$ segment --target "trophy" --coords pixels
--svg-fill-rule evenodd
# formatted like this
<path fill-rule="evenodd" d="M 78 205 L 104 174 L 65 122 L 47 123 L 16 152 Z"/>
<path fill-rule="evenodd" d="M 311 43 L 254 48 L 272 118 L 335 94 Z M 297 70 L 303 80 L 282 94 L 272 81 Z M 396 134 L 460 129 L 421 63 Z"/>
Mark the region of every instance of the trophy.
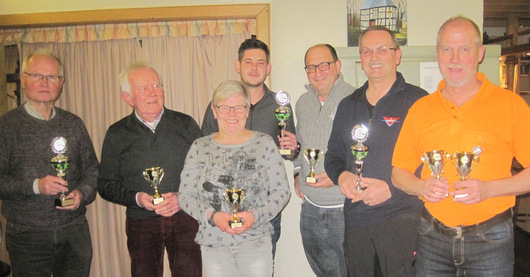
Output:
<path fill-rule="evenodd" d="M 164 176 L 164 171 L 162 168 L 158 167 L 152 167 L 144 170 L 143 173 L 144 178 L 147 180 L 154 189 L 155 193 L 153 196 L 154 198 L 152 202 L 155 205 L 157 205 L 163 201 L 164 201 L 164 198 L 159 194 L 158 187 Z"/>
<path fill-rule="evenodd" d="M 424 165 L 428 167 L 436 178 L 438 180 L 439 180 L 441 175 L 443 172 L 444 165 L 446 160 L 449 156 L 449 154 L 444 154 L 444 150 L 434 150 L 429 152 L 425 152 L 421 159 Z"/>
<path fill-rule="evenodd" d="M 238 212 L 241 205 L 241 204 L 245 198 L 246 194 L 246 190 L 233 188 L 231 189 L 227 189 L 223 196 L 224 201 L 227 202 L 232 212 L 232 218 L 233 219 L 229 220 L 229 224 L 232 229 L 235 228 L 240 227 L 243 225 L 243 221 L 237 216 L 237 212 Z"/>
<path fill-rule="evenodd" d="M 64 154 L 67 148 L 67 140 L 63 137 L 57 137 L 52 140 L 51 146 L 53 152 L 58 155 L 54 157 L 51 160 L 52 167 L 57 171 L 57 177 L 62 177 L 60 178 L 65 179 L 65 172 L 68 166 L 69 157 L 65 156 Z M 74 198 L 67 198 L 63 190 L 59 196 L 60 197 L 54 200 L 55 206 L 64 207 L 69 206 L 74 204 Z"/>
<path fill-rule="evenodd" d="M 351 147 L 352 153 L 356 158 L 355 163 L 355 174 L 358 176 L 356 185 L 356 189 L 361 192 L 365 189 L 360 186 L 363 167 L 363 161 L 362 159 L 366 157 L 368 153 L 368 147 L 362 144 L 367 140 L 368 136 L 368 129 L 364 124 L 359 124 L 353 127 L 351 132 L 353 140 L 357 141 L 357 143 Z"/>
<path fill-rule="evenodd" d="M 309 165 L 310 169 L 309 175 L 306 178 L 306 183 L 316 183 L 317 179 L 313 176 L 315 176 L 315 167 L 320 159 L 323 157 L 323 153 L 324 152 L 319 149 L 308 149 L 304 150 L 304 157 Z"/>
<path fill-rule="evenodd" d="M 275 109 L 275 114 L 276 118 L 280 121 L 279 123 L 280 137 L 284 137 L 282 132 L 286 127 L 287 121 L 291 114 L 291 109 L 286 105 L 289 105 L 290 101 L 290 97 L 288 93 L 284 91 L 281 91 L 276 94 L 276 102 L 280 105 L 279 107 Z M 285 156 L 291 155 L 292 150 L 288 149 L 284 149 L 280 148 L 279 150 L 281 155 L 287 155 Z"/>
<path fill-rule="evenodd" d="M 472 152 L 462 152 L 458 151 L 451 156 L 451 160 L 454 165 L 455 166 L 461 181 L 465 180 L 467 176 L 469 176 L 471 170 L 477 166 L 479 161 L 479 155 L 483 152 L 480 146 L 474 147 Z M 454 198 L 464 197 L 468 194 L 462 194 L 460 195 L 455 195 Z"/>

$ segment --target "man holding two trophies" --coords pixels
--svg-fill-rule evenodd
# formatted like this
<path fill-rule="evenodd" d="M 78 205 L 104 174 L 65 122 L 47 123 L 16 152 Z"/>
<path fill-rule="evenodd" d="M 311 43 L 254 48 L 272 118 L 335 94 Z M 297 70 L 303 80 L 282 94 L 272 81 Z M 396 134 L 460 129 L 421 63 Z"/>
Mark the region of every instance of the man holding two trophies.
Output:
<path fill-rule="evenodd" d="M 417 269 L 418 276 L 464 275 L 475 276 L 513 276 L 514 252 L 512 212 L 516 196 L 530 190 L 530 129 L 526 123 L 530 115 L 530 109 L 523 99 L 512 92 L 500 88 L 489 82 L 484 74 L 477 71 L 485 52 L 479 27 L 468 18 L 457 16 L 446 21 L 439 29 L 437 39 L 437 56 L 439 68 L 444 79 L 439 83 L 437 92 L 420 100 L 411 108 L 396 145 L 393 161 L 392 179 L 396 186 L 409 194 L 421 197 L 426 201 L 420 224 Z M 458 158 L 458 175 L 456 168 L 448 163 L 444 168 L 444 177 L 437 180 L 428 169 L 423 169 L 421 179 L 412 174 L 421 162 L 421 156 L 434 150 L 442 150 Z M 511 177 L 511 165 L 514 157 L 526 168 L 518 174 Z M 465 157 L 464 152 L 478 154 L 477 149 L 481 149 L 480 160 L 474 169 L 471 156 Z M 465 178 L 470 172 L 470 178 Z"/>
<path fill-rule="evenodd" d="M 338 107 L 326 155 L 325 168 L 331 180 L 338 185 L 346 197 L 344 208 L 345 228 L 345 257 L 349 276 L 414 276 L 412 269 L 415 257 L 416 245 L 416 234 L 422 203 L 415 197 L 407 195 L 393 186 L 391 182 L 391 163 L 394 146 L 409 108 L 415 101 L 428 94 L 422 89 L 407 83 L 400 72 L 396 71 L 401 59 L 401 51 L 393 31 L 381 26 L 372 26 L 363 31 L 360 37 L 360 46 L 361 66 L 368 79 L 363 86 L 342 100 Z M 358 177 L 354 172 L 362 173 Z"/>
<path fill-rule="evenodd" d="M 27 56 L 23 62 L 20 80 L 28 101 L 21 106 L 3 115 L 0 119 L 0 197 L 2 201 L 2 213 L 7 220 L 6 243 L 10 258 L 13 276 L 89 276 L 92 253 L 91 241 L 88 224 L 85 214 L 87 205 L 94 201 L 97 178 L 97 159 L 91 140 L 83 122 L 78 116 L 54 106 L 55 102 L 61 94 L 64 82 L 64 68 L 58 57 L 50 52 L 41 49 Z"/>
<path fill-rule="evenodd" d="M 184 276 L 201 276 L 201 260 L 200 247 L 193 241 L 199 226 L 198 222 L 180 209 L 178 191 L 180 184 L 180 174 L 184 164 L 185 157 L 193 141 L 201 136 L 199 127 L 193 118 L 188 115 L 164 108 L 164 88 L 158 72 L 151 64 L 139 62 L 131 65 L 123 70 L 120 75 L 120 85 L 122 89 L 122 99 L 134 109 L 131 114 L 112 125 L 107 131 L 103 145 L 98 187 L 98 191 L 104 199 L 127 207 L 126 231 L 128 248 L 131 259 L 131 276 L 162 276 L 164 248 L 168 250 L 170 268 L 173 275 Z"/>

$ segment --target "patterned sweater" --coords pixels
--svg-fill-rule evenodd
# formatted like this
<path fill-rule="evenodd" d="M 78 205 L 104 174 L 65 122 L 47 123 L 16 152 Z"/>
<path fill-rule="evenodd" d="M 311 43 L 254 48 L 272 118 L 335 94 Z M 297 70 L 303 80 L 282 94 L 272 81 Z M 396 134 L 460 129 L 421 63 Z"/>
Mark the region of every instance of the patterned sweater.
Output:
<path fill-rule="evenodd" d="M 201 246 L 214 247 L 234 246 L 242 242 L 271 236 L 273 228 L 269 222 L 282 210 L 289 200 L 290 193 L 282 158 L 274 142 L 270 136 L 256 131 L 252 138 L 243 144 L 235 145 L 222 145 L 215 142 L 212 135 L 198 139 L 193 144 L 189 150 L 181 177 L 181 184 L 179 192 L 179 200 L 181 208 L 193 217 L 197 219 L 200 225 L 196 240 Z M 242 203 L 240 210 L 253 212 L 256 221 L 251 229 L 239 235 L 233 235 L 223 232 L 217 227 L 212 227 L 207 221 L 206 214 L 212 210 L 230 212 L 228 205 L 223 200 L 223 193 L 232 186 L 236 186 L 246 191 L 246 197 Z"/>

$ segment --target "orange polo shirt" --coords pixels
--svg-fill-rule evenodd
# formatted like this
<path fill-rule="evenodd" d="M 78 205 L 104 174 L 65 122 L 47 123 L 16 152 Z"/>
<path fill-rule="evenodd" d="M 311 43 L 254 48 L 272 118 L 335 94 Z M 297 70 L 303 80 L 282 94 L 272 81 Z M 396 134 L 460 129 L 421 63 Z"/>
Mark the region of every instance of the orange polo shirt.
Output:
<path fill-rule="evenodd" d="M 460 108 L 442 96 L 441 91 L 445 85 L 443 79 L 440 83 L 436 92 L 417 101 L 410 109 L 395 147 L 392 165 L 413 172 L 421 163 L 422 153 L 434 150 L 443 150 L 450 154 L 460 151 L 472 151 L 473 147 L 478 146 L 482 147 L 482 153 L 479 157 L 479 164 L 470 172 L 470 177 L 482 180 L 490 180 L 499 179 L 511 176 L 511 166 L 513 156 L 526 168 L 530 163 L 530 109 L 524 100 L 512 92 L 499 88 L 486 79 L 484 74 L 478 73 L 476 77 L 482 81 L 481 89 Z M 513 206 L 515 202 L 515 196 L 489 198 L 479 203 L 468 205 L 455 202 L 451 196 L 437 203 L 425 202 L 425 206 L 434 217 L 449 226 L 471 225 L 485 221 Z M 456 169 L 450 161 L 446 161 L 443 176 L 447 177 L 452 190 L 453 183 L 459 179 Z M 422 179 L 427 179 L 432 175 L 429 167 L 424 167 L 421 173 Z"/>

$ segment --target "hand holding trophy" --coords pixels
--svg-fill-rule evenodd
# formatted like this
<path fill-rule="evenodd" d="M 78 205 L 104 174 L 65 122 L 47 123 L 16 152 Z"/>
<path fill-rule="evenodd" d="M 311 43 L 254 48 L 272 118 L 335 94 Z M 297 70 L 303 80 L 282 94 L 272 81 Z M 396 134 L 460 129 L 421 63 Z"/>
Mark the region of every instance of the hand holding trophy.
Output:
<path fill-rule="evenodd" d="M 357 177 L 356 189 L 361 192 L 365 189 L 360 185 L 361 179 L 363 167 L 363 161 L 362 159 L 366 157 L 368 153 L 368 147 L 363 144 L 368 138 L 368 129 L 364 124 L 359 124 L 353 127 L 351 132 L 353 140 L 358 142 L 351 147 L 352 153 L 356 158 L 355 163 L 355 173 Z"/>
<path fill-rule="evenodd" d="M 280 105 L 279 107 L 275 109 L 275 114 L 276 118 L 280 121 L 279 123 L 280 137 L 283 137 L 283 132 L 282 132 L 286 127 L 287 121 L 291 114 L 291 109 L 286 105 L 289 105 L 290 101 L 290 97 L 288 93 L 284 91 L 281 91 L 276 94 L 276 102 Z M 284 149 L 280 148 L 279 150 L 281 155 L 282 155 L 286 156 L 291 155 L 292 151 L 289 149 Z"/>
<path fill-rule="evenodd" d="M 323 156 L 323 152 L 319 149 L 308 149 L 304 150 L 304 157 L 309 165 L 310 169 L 309 175 L 306 178 L 306 183 L 315 183 L 318 181 L 315 177 L 315 168 L 318 162 Z"/>
<path fill-rule="evenodd" d="M 53 152 L 57 154 L 57 156 L 53 157 L 51 161 L 52 166 L 57 172 L 57 176 L 65 180 L 65 172 L 68 166 L 69 158 L 63 154 L 67 151 L 67 140 L 63 137 L 57 137 L 52 140 L 51 148 Z M 64 207 L 69 206 L 74 204 L 74 199 L 66 197 L 64 191 L 60 194 L 59 198 L 55 199 L 55 206 Z"/>
<path fill-rule="evenodd" d="M 465 180 L 467 176 L 469 176 L 471 170 L 477 166 L 479 161 L 479 156 L 482 152 L 481 146 L 477 146 L 473 148 L 472 152 L 463 152 L 459 151 L 455 153 L 451 156 L 451 160 L 455 167 L 460 177 L 461 181 Z M 454 195 L 455 198 L 464 197 L 469 194 Z"/>
<path fill-rule="evenodd" d="M 158 167 L 152 167 L 144 170 L 143 173 L 144 178 L 147 180 L 154 189 L 155 193 L 153 196 L 154 197 L 153 202 L 154 205 L 157 205 L 163 201 L 164 201 L 164 198 L 159 194 L 158 187 L 164 176 L 164 171 L 162 168 Z"/>
<path fill-rule="evenodd" d="M 224 201 L 229 205 L 230 209 L 232 212 L 232 218 L 229 222 L 230 227 L 233 229 L 239 227 L 243 226 L 243 221 L 239 218 L 237 214 L 239 211 L 241 204 L 244 200 L 246 195 L 246 191 L 242 189 L 236 189 L 235 187 L 231 189 L 227 189 L 223 196 Z"/>

